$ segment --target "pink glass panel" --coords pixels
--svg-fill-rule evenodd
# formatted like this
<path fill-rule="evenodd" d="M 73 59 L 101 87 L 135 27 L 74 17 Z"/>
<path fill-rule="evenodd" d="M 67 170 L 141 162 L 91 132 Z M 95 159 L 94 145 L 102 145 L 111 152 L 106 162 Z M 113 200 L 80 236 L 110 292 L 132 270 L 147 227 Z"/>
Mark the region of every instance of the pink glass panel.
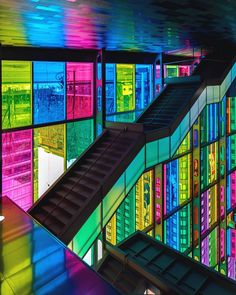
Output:
<path fill-rule="evenodd" d="M 179 77 L 188 76 L 190 76 L 190 66 L 179 66 Z"/>
<path fill-rule="evenodd" d="M 234 172 L 230 174 L 231 190 L 231 208 L 234 208 L 236 204 L 236 171 L 234 171 Z"/>
<path fill-rule="evenodd" d="M 7 196 L 11 199 L 23 209 L 26 210 L 32 205 L 32 139 L 32 130 L 23 130 L 25 131 L 10 132 L 2 134 L 2 193 Z"/>
<path fill-rule="evenodd" d="M 73 119 L 89 117 L 93 116 L 93 63 L 67 63 L 66 67 L 67 85 L 67 119 Z"/>

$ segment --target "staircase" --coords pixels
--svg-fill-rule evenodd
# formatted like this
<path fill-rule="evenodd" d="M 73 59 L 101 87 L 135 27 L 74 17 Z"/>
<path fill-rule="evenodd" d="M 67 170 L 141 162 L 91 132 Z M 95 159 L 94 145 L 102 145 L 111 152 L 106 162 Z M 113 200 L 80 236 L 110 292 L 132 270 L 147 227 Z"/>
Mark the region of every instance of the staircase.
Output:
<path fill-rule="evenodd" d="M 208 268 L 158 241 L 141 232 L 137 232 L 116 247 L 111 245 L 107 245 L 108 254 L 103 259 L 98 268 L 99 273 L 114 286 L 124 294 L 143 294 L 148 285 L 161 291 L 161 294 L 181 295 L 186 294 L 222 295 L 234 295 L 236 290 L 236 283 L 232 280 L 226 278 L 214 271 L 209 270 Z"/>
<path fill-rule="evenodd" d="M 70 242 L 85 222 L 98 206 L 122 174 L 132 162 L 140 151 L 143 150 L 147 143 L 172 134 L 186 114 L 197 100 L 208 84 L 204 81 L 200 82 L 201 72 L 198 72 L 193 79 L 179 78 L 180 82 L 167 85 L 161 93 L 139 118 L 135 124 L 130 124 L 112 123 L 110 127 L 105 129 L 102 135 L 82 155 L 62 176 L 33 206 L 29 211 L 30 214 L 63 242 L 67 244 Z M 224 63 L 224 74 L 216 72 L 219 76 L 214 79 L 219 85 L 225 77 L 225 72 L 227 73 L 232 67 L 232 58 L 224 62 L 220 61 L 221 67 Z M 208 68 L 207 61 L 202 67 L 203 72 Z"/>
<path fill-rule="evenodd" d="M 144 132 L 148 132 L 159 129 L 166 128 L 170 127 L 175 120 L 177 119 L 180 114 L 190 103 L 192 98 L 196 92 L 200 87 L 199 81 L 194 83 L 169 84 L 151 106 L 138 118 L 137 122 L 144 124 Z"/>
<path fill-rule="evenodd" d="M 133 159 L 137 153 L 144 144 L 144 136 L 141 132 L 107 129 L 82 156 L 42 197 L 30 210 L 30 214 L 53 233 L 56 236 L 66 244 L 70 242 L 79 229 L 101 201 L 102 197 L 108 192 L 125 168 Z"/>

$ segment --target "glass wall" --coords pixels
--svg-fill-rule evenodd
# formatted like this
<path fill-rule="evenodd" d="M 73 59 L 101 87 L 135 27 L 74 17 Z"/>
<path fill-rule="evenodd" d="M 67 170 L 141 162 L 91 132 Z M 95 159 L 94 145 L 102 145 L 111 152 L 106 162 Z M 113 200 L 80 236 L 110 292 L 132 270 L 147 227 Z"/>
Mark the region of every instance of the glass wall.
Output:
<path fill-rule="evenodd" d="M 105 231 L 106 240 L 115 245 L 128 237 L 137 230 L 142 230 L 171 247 L 220 272 L 236 280 L 236 166 L 235 158 L 236 154 L 236 137 L 234 125 L 234 97 L 225 97 L 218 103 L 211 104 L 206 106 L 178 148 L 173 157 L 144 173 L 128 194 L 106 226 Z M 146 151 L 153 153 L 155 148 L 153 143 L 153 150 Z"/>
<path fill-rule="evenodd" d="M 106 114 L 112 114 L 125 112 L 140 111 L 145 109 L 150 103 L 153 99 L 153 65 L 127 64 L 106 64 Z M 112 121 L 112 117 L 107 117 L 110 118 Z"/>
<path fill-rule="evenodd" d="M 2 125 L 3 129 L 2 140 L 2 178 L 3 194 L 9 197 L 25 210 L 29 209 L 32 205 L 84 151 L 94 141 L 94 125 L 93 106 L 94 102 L 93 91 L 94 84 L 93 73 L 93 63 L 74 63 L 39 61 L 2 61 Z M 17 131 L 18 126 L 23 130 Z"/>

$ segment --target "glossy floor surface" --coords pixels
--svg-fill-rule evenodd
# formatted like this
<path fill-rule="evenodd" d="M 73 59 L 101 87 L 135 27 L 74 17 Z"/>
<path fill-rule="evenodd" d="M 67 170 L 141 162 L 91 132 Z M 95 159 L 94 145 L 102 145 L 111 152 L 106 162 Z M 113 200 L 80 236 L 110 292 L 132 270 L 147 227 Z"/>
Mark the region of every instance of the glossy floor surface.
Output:
<path fill-rule="evenodd" d="M 5 295 L 17 294 L 21 295 L 30 294 L 50 294 L 62 295 L 66 294 L 75 295 L 79 294 L 88 295 L 103 295 L 107 294 L 111 295 L 119 294 L 113 288 L 69 250 L 65 247 L 42 227 L 34 221 L 24 212 L 5 196 L 0 199 L 0 215 L 6 218 L 0 224 L 0 294 Z"/>

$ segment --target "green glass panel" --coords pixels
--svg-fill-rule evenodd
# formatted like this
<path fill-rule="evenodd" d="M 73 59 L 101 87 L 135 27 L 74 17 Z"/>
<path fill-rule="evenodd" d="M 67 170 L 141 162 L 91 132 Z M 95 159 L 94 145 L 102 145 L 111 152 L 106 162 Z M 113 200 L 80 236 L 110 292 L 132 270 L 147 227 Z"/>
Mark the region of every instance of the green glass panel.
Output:
<path fill-rule="evenodd" d="M 94 139 L 94 124 L 93 120 L 85 120 L 81 121 L 68 123 L 66 125 L 66 139 L 67 145 L 66 143 L 67 161 L 67 167 L 69 167 L 84 151 L 93 141 Z"/>
<path fill-rule="evenodd" d="M 130 111 L 135 109 L 135 65 L 123 64 L 118 64 L 116 65 L 117 73 L 117 83 L 116 87 L 117 93 L 117 112 Z"/>
<path fill-rule="evenodd" d="M 176 152 L 176 155 L 180 155 L 189 151 L 190 151 L 191 147 L 191 130 L 184 139 Z"/>
<path fill-rule="evenodd" d="M 116 228 L 117 230 L 116 235 L 117 243 L 121 242 L 121 241 L 129 236 L 133 233 L 135 232 L 135 188 L 133 188 L 124 200 L 118 209 L 116 215 Z"/>
<path fill-rule="evenodd" d="M 180 76 L 178 74 L 178 66 L 168 65 L 167 65 L 165 69 L 165 78 L 171 78 Z"/>
<path fill-rule="evenodd" d="M 100 233 L 101 213 L 101 204 L 99 204 L 99 205 L 90 216 L 75 236 L 73 240 L 73 250 L 76 254 L 82 258 L 87 252 L 99 234 Z"/>
<path fill-rule="evenodd" d="M 2 61 L 2 123 L 3 129 L 30 125 L 32 123 L 31 108 L 31 95 L 32 91 L 31 78 L 31 62 L 19 61 Z"/>

